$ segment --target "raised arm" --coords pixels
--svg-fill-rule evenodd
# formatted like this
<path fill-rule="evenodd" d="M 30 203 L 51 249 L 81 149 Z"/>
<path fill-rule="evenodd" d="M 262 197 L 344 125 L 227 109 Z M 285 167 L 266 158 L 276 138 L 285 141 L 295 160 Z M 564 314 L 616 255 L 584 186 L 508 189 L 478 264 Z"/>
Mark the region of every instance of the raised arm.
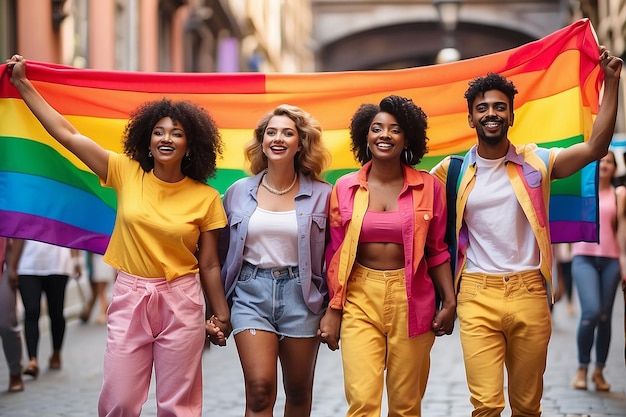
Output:
<path fill-rule="evenodd" d="M 591 162 L 602 158 L 607 153 L 614 131 L 618 106 L 619 87 L 620 75 L 623 63 L 621 59 L 610 54 L 605 47 L 600 47 L 600 65 L 604 73 L 604 90 L 601 105 L 588 141 L 570 146 L 559 153 L 555 162 L 552 174 L 553 179 L 566 177 L 578 171 Z"/>
<path fill-rule="evenodd" d="M 10 81 L 14 85 L 33 114 L 39 121 L 49 134 L 63 146 L 75 155 L 97 175 L 102 179 L 106 180 L 108 166 L 109 152 L 91 139 L 83 135 L 66 119 L 51 106 L 45 100 L 26 77 L 26 61 L 21 55 L 14 55 L 7 63 L 11 76 Z"/>

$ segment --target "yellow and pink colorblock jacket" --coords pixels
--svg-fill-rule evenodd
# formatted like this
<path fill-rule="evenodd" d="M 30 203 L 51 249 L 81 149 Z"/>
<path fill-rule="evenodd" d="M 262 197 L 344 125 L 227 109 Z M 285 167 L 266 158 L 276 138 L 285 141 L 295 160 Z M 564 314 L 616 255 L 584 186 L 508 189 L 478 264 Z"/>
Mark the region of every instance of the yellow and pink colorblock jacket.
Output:
<path fill-rule="evenodd" d="M 548 285 L 552 287 L 552 255 L 549 222 L 549 210 L 551 175 L 556 157 L 563 148 L 541 148 L 534 144 L 515 145 L 511 144 L 505 157 L 508 176 L 518 201 L 530 224 L 536 239 L 541 255 L 541 261 L 540 270 Z M 456 206 L 457 211 L 456 224 L 456 236 L 458 244 L 457 263 L 457 268 L 455 276 L 455 290 L 458 290 L 461 273 L 465 265 L 468 240 L 467 228 L 463 222 L 464 212 L 469 195 L 475 183 L 477 148 L 475 144 L 465 156 L 458 179 Z M 436 177 L 445 182 L 447 177 L 450 158 L 446 157 L 431 171 Z"/>
<path fill-rule="evenodd" d="M 449 261 L 450 257 L 447 246 L 444 241 L 446 222 L 445 187 L 440 181 L 425 171 L 419 171 L 403 165 L 405 182 L 398 198 L 398 208 L 401 216 L 405 263 L 406 289 L 408 304 L 408 336 L 413 337 L 431 331 L 431 324 L 435 310 L 435 290 L 428 269 Z M 331 194 L 329 219 L 330 227 L 330 241 L 326 250 L 327 278 L 330 299 L 329 308 L 342 310 L 345 301 L 348 279 L 355 261 L 362 221 L 368 206 L 369 196 L 367 178 L 372 162 L 368 162 L 358 171 L 342 176 L 336 183 Z"/>

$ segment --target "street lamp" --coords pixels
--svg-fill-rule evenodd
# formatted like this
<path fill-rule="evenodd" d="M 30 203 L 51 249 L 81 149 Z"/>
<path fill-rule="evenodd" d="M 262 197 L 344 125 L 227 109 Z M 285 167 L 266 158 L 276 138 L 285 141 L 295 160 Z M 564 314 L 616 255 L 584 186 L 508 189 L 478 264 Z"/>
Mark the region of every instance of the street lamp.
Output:
<path fill-rule="evenodd" d="M 459 0 L 433 0 L 433 3 L 437 10 L 439 16 L 439 20 L 443 27 L 445 31 L 449 32 L 453 32 L 456 28 L 458 21 L 459 12 L 461 1 Z"/>
<path fill-rule="evenodd" d="M 456 29 L 458 23 L 459 11 L 461 4 L 461 0 L 433 0 L 433 3 L 437 10 L 440 22 L 445 32 L 444 39 L 444 48 L 439 51 L 436 58 L 436 63 L 444 63 L 457 61 L 461 58 L 461 54 L 455 46 L 455 41 L 454 32 Z"/>

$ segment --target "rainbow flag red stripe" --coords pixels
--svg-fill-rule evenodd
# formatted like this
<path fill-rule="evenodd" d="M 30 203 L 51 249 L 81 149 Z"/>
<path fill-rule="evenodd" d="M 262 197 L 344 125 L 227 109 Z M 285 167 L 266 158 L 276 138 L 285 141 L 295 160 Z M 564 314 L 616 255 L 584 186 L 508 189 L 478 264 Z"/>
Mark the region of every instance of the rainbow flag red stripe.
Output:
<path fill-rule="evenodd" d="M 324 139 L 333 156 L 333 163 L 325 174 L 329 182 L 358 167 L 349 149 L 350 141 L 347 128 L 352 114 L 361 103 L 376 103 L 389 93 L 411 97 L 429 116 L 429 152 L 418 168 L 429 169 L 447 154 L 464 154 L 475 142 L 475 132 L 467 125 L 467 107 L 463 96 L 469 80 L 490 72 L 500 73 L 512 80 L 520 91 L 515 102 L 516 124 L 509 134 L 514 143 L 534 142 L 542 146 L 567 146 L 587 139 L 597 110 L 602 73 L 598 65 L 598 44 L 590 22 L 584 18 L 544 38 L 511 50 L 449 64 L 400 70 L 295 74 L 221 73 L 204 74 L 150 73 L 87 70 L 46 63 L 28 62 L 28 76 L 44 97 L 82 132 L 112 151 L 121 151 L 122 132 L 130 112 L 143 102 L 164 97 L 192 100 L 208 109 L 218 123 L 225 142 L 225 151 L 216 176 L 209 182 L 222 192 L 235 180 L 247 174 L 242 151 L 259 119 L 274 106 L 284 103 L 300 106 L 315 116 L 324 127 Z M 41 240 L 60 245 L 100 252 L 105 250 L 115 217 L 116 199 L 112 190 L 101 187 L 97 178 L 79 160 L 55 142 L 31 114 L 12 85 L 3 65 L 0 69 L 0 235 Z M 551 219 L 554 241 L 595 240 L 597 236 L 597 193 L 595 183 L 595 170 L 593 166 L 565 180 L 558 181 L 553 188 Z"/>

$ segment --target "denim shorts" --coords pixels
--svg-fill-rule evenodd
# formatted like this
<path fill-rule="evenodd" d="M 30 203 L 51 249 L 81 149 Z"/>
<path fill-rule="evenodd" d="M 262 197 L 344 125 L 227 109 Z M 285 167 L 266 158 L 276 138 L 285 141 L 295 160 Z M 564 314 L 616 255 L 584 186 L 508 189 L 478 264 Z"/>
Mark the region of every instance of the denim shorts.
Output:
<path fill-rule="evenodd" d="M 231 323 L 233 327 L 233 335 L 245 330 L 260 330 L 275 333 L 282 339 L 283 337 L 302 338 L 315 337 L 319 328 L 319 324 L 322 314 L 315 314 L 307 307 L 302 294 L 301 283 L 297 266 L 262 269 L 247 262 L 244 262 L 235 287 L 231 312 Z"/>

